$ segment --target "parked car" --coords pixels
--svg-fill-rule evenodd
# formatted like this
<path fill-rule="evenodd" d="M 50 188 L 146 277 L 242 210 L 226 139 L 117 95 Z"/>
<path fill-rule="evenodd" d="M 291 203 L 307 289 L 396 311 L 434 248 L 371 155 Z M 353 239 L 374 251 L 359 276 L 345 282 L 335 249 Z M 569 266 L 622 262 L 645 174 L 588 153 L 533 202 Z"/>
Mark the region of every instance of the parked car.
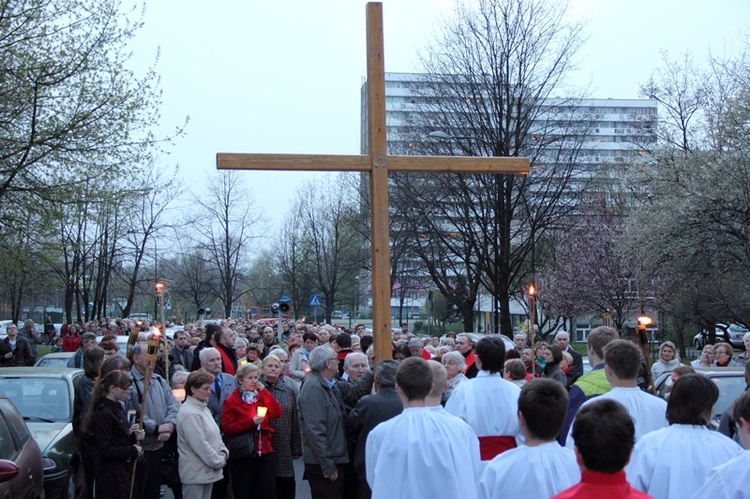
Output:
<path fill-rule="evenodd" d="M 746 387 L 746 383 L 744 377 L 744 368 L 736 367 L 713 367 L 711 368 L 697 368 L 696 371 L 704 373 L 716 384 L 719 389 L 719 398 L 716 403 L 714 409 L 714 416 L 710 424 L 710 428 L 716 430 L 722 415 L 731 405 L 744 391 Z M 654 393 L 658 396 L 664 399 L 668 399 L 672 384 L 671 372 L 664 372 L 658 376 L 654 382 Z"/>
<path fill-rule="evenodd" d="M 735 347 L 744 347 L 744 343 L 743 338 L 746 333 L 750 332 L 745 326 L 734 324 L 727 325 L 723 324 L 717 324 L 715 330 L 716 341 L 728 342 Z M 696 349 L 701 350 L 708 340 L 709 335 L 707 330 L 703 330 L 694 336 L 693 343 Z"/>
<path fill-rule="evenodd" d="M 45 355 L 38 359 L 34 365 L 36 367 L 67 367 L 70 360 L 75 354 L 75 352 L 53 352 Z"/>
<path fill-rule="evenodd" d="M 483 338 L 489 336 L 499 336 L 502 340 L 504 344 L 506 351 L 515 349 L 515 343 L 511 339 L 506 336 L 502 334 L 494 335 L 496 334 L 476 333 L 472 333 L 468 333 L 474 340 L 474 345 Z"/>
<path fill-rule="evenodd" d="M 42 497 L 44 493 L 44 478 L 41 451 L 37 442 L 32 436 L 30 431 L 19 412 L 13 404 L 11 400 L 4 396 L 0 395 L 0 496 L 13 499 L 32 499 Z"/>
<path fill-rule="evenodd" d="M 72 426 L 74 389 L 74 384 L 83 374 L 83 370 L 57 367 L 15 367 L 0 369 L 0 392 L 11 400 L 25 420 L 31 433 L 41 449 L 44 475 L 44 490 L 47 499 L 74 499 L 83 481 L 80 457 L 75 444 Z"/>

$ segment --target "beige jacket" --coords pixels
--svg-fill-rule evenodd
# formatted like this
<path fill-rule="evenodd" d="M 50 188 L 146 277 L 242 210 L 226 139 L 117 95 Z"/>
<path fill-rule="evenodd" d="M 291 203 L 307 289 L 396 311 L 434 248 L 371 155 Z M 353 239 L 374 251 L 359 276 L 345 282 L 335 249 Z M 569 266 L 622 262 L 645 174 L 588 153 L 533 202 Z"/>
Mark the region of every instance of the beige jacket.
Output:
<path fill-rule="evenodd" d="M 222 468 L 226 465 L 226 458 L 219 452 L 224 451 L 228 456 L 228 451 L 222 440 L 219 428 L 207 406 L 190 395 L 180 408 L 177 417 L 177 426 L 179 457 L 179 475 L 183 484 L 210 484 L 223 478 Z"/>

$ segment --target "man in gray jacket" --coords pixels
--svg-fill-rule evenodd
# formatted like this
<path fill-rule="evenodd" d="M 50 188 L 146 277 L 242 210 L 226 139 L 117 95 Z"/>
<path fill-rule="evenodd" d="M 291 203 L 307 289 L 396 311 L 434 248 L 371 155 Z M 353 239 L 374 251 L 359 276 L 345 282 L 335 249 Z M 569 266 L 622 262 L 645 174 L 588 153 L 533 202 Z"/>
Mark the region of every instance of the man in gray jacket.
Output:
<path fill-rule="evenodd" d="M 131 371 L 133 382 L 130 388 L 131 392 L 127 407 L 135 410 L 136 414 L 140 414 L 141 404 L 145 395 L 145 411 L 143 421 L 143 426 L 146 436 L 142 443 L 146 462 L 139 462 L 136 469 L 136 489 L 139 493 L 134 496 L 143 499 L 158 498 L 160 494 L 162 469 L 162 458 L 164 443 L 168 441 L 175 429 L 179 405 L 166 381 L 159 374 L 152 373 L 149 382 L 148 392 L 144 394 L 144 382 L 148 367 L 145 347 L 137 343 L 130 351 L 134 362 Z"/>
<path fill-rule="evenodd" d="M 329 346 L 319 346 L 312 350 L 309 358 L 311 373 L 303 384 L 298 402 L 299 408 L 303 456 L 305 467 L 303 478 L 309 482 L 313 499 L 322 498 L 343 498 L 344 469 L 343 465 L 349 462 L 344 429 L 344 406 L 334 380 L 338 372 L 338 356 Z"/>

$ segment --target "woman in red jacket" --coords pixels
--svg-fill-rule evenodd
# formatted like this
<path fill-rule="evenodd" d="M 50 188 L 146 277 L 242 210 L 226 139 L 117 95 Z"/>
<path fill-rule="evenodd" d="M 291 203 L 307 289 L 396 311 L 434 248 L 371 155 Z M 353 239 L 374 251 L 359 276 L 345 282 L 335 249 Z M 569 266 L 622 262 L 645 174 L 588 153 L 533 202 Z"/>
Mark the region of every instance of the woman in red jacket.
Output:
<path fill-rule="evenodd" d="M 230 452 L 228 464 L 232 478 L 234 497 L 241 498 L 251 497 L 268 498 L 275 497 L 275 477 L 274 462 L 272 458 L 271 434 L 273 430 L 269 421 L 281 416 L 283 410 L 276 400 L 258 380 L 259 368 L 255 364 L 247 363 L 239 367 L 236 376 L 239 386 L 224 402 L 221 421 L 221 427 L 227 439 L 227 446 Z M 264 416 L 262 407 L 267 411 Z"/>
<path fill-rule="evenodd" d="M 70 325 L 67 330 L 67 331 L 63 337 L 63 352 L 75 352 L 78 350 L 81 340 L 81 335 L 78 331 L 76 326 Z"/>

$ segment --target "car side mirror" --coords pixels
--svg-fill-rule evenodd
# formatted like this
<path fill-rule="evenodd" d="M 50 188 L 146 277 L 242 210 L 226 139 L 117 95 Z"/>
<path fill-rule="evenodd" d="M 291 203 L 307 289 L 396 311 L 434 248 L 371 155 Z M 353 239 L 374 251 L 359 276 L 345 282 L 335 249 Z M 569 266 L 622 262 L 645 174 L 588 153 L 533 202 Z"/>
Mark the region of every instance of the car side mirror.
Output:
<path fill-rule="evenodd" d="M 11 480 L 17 476 L 20 471 L 18 466 L 13 462 L 8 460 L 0 459 L 0 484 Z"/>

